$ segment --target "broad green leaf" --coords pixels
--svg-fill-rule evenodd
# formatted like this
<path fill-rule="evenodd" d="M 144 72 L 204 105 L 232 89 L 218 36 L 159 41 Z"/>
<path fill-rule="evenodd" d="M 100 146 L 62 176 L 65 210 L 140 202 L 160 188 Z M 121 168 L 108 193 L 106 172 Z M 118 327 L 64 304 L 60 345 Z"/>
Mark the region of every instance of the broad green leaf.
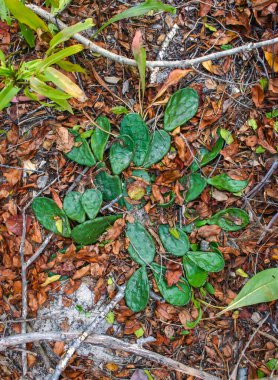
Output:
<path fill-rule="evenodd" d="M 48 230 L 52 231 L 56 234 L 61 235 L 65 237 L 71 237 L 71 231 L 68 219 L 64 211 L 59 208 L 55 202 L 51 199 L 42 197 L 37 197 L 39 198 L 35 198 L 32 204 L 32 207 L 36 217 L 41 224 Z M 58 231 L 56 223 L 58 220 L 62 220 L 62 231 Z"/>
<path fill-rule="evenodd" d="M 9 25 L 11 25 L 11 19 L 10 14 L 5 4 L 4 0 L 1 0 L 0 3 L 0 18 L 1 20 L 6 22 Z"/>
<path fill-rule="evenodd" d="M 126 18 L 137 17 L 144 15 L 151 11 L 162 11 L 169 12 L 173 14 L 177 13 L 175 8 L 160 1 L 156 0 L 146 0 L 145 2 L 138 5 L 134 7 L 132 7 L 120 13 L 113 17 L 107 22 L 101 26 L 95 34 L 94 36 L 99 33 L 105 28 L 111 24 L 119 21 Z"/>
<path fill-rule="evenodd" d="M 82 206 L 81 202 L 81 198 L 82 194 L 78 192 L 72 191 L 65 196 L 63 203 L 63 209 L 69 218 L 79 223 L 83 223 L 85 221 L 86 217 L 85 212 Z"/>
<path fill-rule="evenodd" d="M 191 260 L 185 255 L 183 258 L 183 265 L 186 277 L 190 285 L 197 288 L 202 287 L 205 283 L 207 279 L 208 275 L 208 272 L 198 266 Z"/>
<path fill-rule="evenodd" d="M 0 92 L 0 110 L 3 110 L 10 102 L 13 98 L 20 90 L 21 89 L 15 86 L 12 83 L 7 86 L 3 88 Z"/>
<path fill-rule="evenodd" d="M 188 283 L 185 278 L 181 277 L 181 278 L 177 284 L 169 287 L 164 277 L 166 272 L 166 268 L 155 263 L 152 263 L 151 265 L 153 272 L 154 277 L 159 290 L 165 300 L 165 301 L 175 306 L 183 306 L 187 304 L 190 300 L 191 296 L 191 289 Z"/>
<path fill-rule="evenodd" d="M 86 140 L 80 137 L 80 136 L 77 131 L 70 130 L 70 134 L 71 132 L 75 137 L 75 142 L 76 146 L 74 146 L 70 152 L 66 153 L 65 152 L 66 157 L 77 163 L 81 165 L 92 167 L 96 164 L 96 161 L 94 157 Z"/>
<path fill-rule="evenodd" d="M 186 202 L 189 202 L 198 198 L 201 193 L 202 193 L 206 186 L 207 182 L 206 178 L 204 178 L 201 174 L 197 173 L 191 173 L 189 177 L 189 187 L 186 194 L 185 199 Z"/>
<path fill-rule="evenodd" d="M 169 253 L 176 256 L 182 256 L 189 250 L 190 246 L 189 241 L 187 236 L 181 229 L 177 228 L 174 229 L 178 232 L 178 238 L 177 235 L 173 236 L 170 229 L 168 224 L 164 224 L 166 225 L 159 225 L 158 231 L 160 239 L 167 253 Z"/>
<path fill-rule="evenodd" d="M 87 71 L 78 64 L 74 64 L 70 62 L 65 60 L 62 60 L 56 63 L 59 67 L 65 71 L 70 72 L 79 72 L 85 74 L 87 74 Z"/>
<path fill-rule="evenodd" d="M 186 256 L 194 263 L 199 267 L 208 272 L 217 272 L 221 271 L 224 267 L 225 263 L 222 255 L 216 252 L 212 252 L 208 251 L 209 252 L 199 251 L 196 251 L 192 252 L 187 252 Z"/>
<path fill-rule="evenodd" d="M 220 315 L 230 310 L 233 310 L 242 307 L 256 304 L 261 303 L 273 301 L 278 299 L 278 268 L 270 268 L 272 269 L 267 269 L 260 272 L 255 275 L 249 280 L 247 282 L 233 301 L 222 311 L 217 315 Z"/>
<path fill-rule="evenodd" d="M 72 231 L 72 237 L 75 242 L 79 244 L 86 245 L 90 245 L 97 242 L 100 236 L 106 231 L 108 227 L 112 226 L 114 222 L 118 219 L 122 217 L 122 215 L 109 215 L 111 216 L 100 217 L 93 220 L 90 220 L 76 226 Z"/>
<path fill-rule="evenodd" d="M 83 194 L 81 199 L 81 203 L 83 207 L 83 208 L 90 219 L 94 219 L 97 215 L 101 207 L 102 203 L 102 194 L 99 190 L 93 189 L 87 189 Z"/>
<path fill-rule="evenodd" d="M 134 154 L 133 161 L 136 166 L 141 166 L 144 161 L 149 147 L 150 137 L 147 125 L 145 123 L 140 115 L 135 113 L 132 113 L 125 116 L 121 123 L 120 135 L 128 135 L 134 142 Z"/>
<path fill-rule="evenodd" d="M 71 106 L 70 105 L 67 101 L 68 100 L 60 99 L 55 99 L 57 98 L 53 99 L 56 104 L 56 107 L 57 109 L 70 112 L 71 114 L 75 114 L 74 113 Z M 43 105 L 49 107 L 53 106 L 49 103 L 39 102 Z"/>
<path fill-rule="evenodd" d="M 213 295 L 215 294 L 215 290 L 213 286 L 208 282 L 204 285 L 205 290 L 210 294 Z"/>
<path fill-rule="evenodd" d="M 224 139 L 221 137 L 220 136 L 211 150 L 205 153 L 200 163 L 200 165 L 201 167 L 207 165 L 208 163 L 216 158 L 220 152 L 224 144 Z"/>
<path fill-rule="evenodd" d="M 119 174 L 128 167 L 132 159 L 134 152 L 134 145 L 133 141 L 129 136 L 125 135 L 120 135 L 116 141 L 112 143 L 109 154 L 109 158 L 111 166 L 112 172 L 115 174 Z"/>
<path fill-rule="evenodd" d="M 49 30 L 47 26 L 41 18 L 36 15 L 33 11 L 25 6 L 21 1 L 17 0 L 5 0 L 5 3 L 9 10 L 16 19 L 21 23 L 25 24 L 35 31 L 41 30 L 45 32 L 49 32 Z"/>
<path fill-rule="evenodd" d="M 101 161 L 103 160 L 103 156 L 107 142 L 109 138 L 109 133 L 111 130 L 111 128 L 109 120 L 104 116 L 99 116 L 96 120 L 96 124 L 101 128 L 96 128 L 91 138 L 91 147 L 94 153 L 97 160 Z"/>
<path fill-rule="evenodd" d="M 53 88 L 48 85 L 39 79 L 35 77 L 30 78 L 30 88 L 35 92 L 48 98 L 52 100 L 65 100 L 70 98 L 71 96 L 62 91 Z"/>
<path fill-rule="evenodd" d="M 146 84 L 146 50 L 142 45 L 142 35 L 141 30 L 137 30 L 134 38 L 132 44 L 132 50 L 134 58 L 137 64 L 140 77 L 140 87 L 142 94 L 142 101 L 144 98 L 144 96 Z"/>
<path fill-rule="evenodd" d="M 33 32 L 31 28 L 24 24 L 20 23 L 19 22 L 20 29 L 23 36 L 26 41 L 31 48 L 35 47 L 35 37 Z"/>
<path fill-rule="evenodd" d="M 152 166 L 154 164 L 160 161 L 168 152 L 170 148 L 171 140 L 170 136 L 166 131 L 162 130 L 156 130 L 152 135 L 150 141 L 148 150 L 145 159 L 143 166 L 148 168 Z"/>
<path fill-rule="evenodd" d="M 47 80 L 52 82 L 59 88 L 66 93 L 75 98 L 81 102 L 84 102 L 87 98 L 86 96 L 80 87 L 74 83 L 71 79 L 59 71 L 54 68 L 50 67 L 48 67 L 44 72 L 44 74 Z"/>
<path fill-rule="evenodd" d="M 257 154 L 261 154 L 265 152 L 265 148 L 261 147 L 263 146 L 258 146 L 255 151 Z"/>
<path fill-rule="evenodd" d="M 133 273 L 133 274 L 128 280 L 125 292 L 125 298 L 127 306 L 134 312 L 138 312 L 144 310 L 147 305 L 149 298 L 149 285 L 147 273 L 145 266 L 143 266 Z"/>
<path fill-rule="evenodd" d="M 146 230 L 138 221 L 134 223 L 127 223 L 126 235 L 130 242 L 128 249 L 129 254 L 134 261 L 141 265 L 151 264 L 155 255 L 155 245 L 153 240 L 150 234 Z"/>
<path fill-rule="evenodd" d="M 56 15 L 58 13 L 59 13 L 65 9 L 72 1 L 73 0 L 57 0 L 57 2 L 55 1 L 58 5 L 57 5 L 52 1 L 51 13 L 54 15 Z"/>
<path fill-rule="evenodd" d="M 112 108 L 111 107 L 110 111 L 115 114 L 118 115 L 124 114 L 128 114 L 128 112 L 129 112 L 127 108 L 123 106 L 117 106 Z"/>
<path fill-rule="evenodd" d="M 104 170 L 100 170 L 95 177 L 94 181 L 95 185 L 102 194 L 104 202 L 105 201 L 111 201 L 115 199 L 120 195 L 122 194 L 122 186 L 120 178 L 117 175 L 113 176 L 109 174 L 105 171 Z"/>
<path fill-rule="evenodd" d="M 228 208 L 228 209 L 220 211 L 207 220 L 207 224 L 214 225 L 214 224 L 220 226 L 223 230 L 228 231 L 237 231 L 245 227 L 249 224 L 249 217 L 247 213 L 245 211 L 238 208 Z"/>
<path fill-rule="evenodd" d="M 178 127 L 183 125 L 193 117 L 196 113 L 198 109 L 199 103 L 199 97 L 197 93 L 194 89 L 187 87 L 188 88 L 183 88 L 174 93 L 170 98 L 167 104 L 164 115 L 164 129 L 167 131 L 171 131 Z"/>
<path fill-rule="evenodd" d="M 46 58 L 39 64 L 37 68 L 40 72 L 44 72 L 45 69 L 50 66 L 57 63 L 58 62 L 69 56 L 76 54 L 84 49 L 84 46 L 80 44 L 77 44 L 63 49 L 51 55 Z"/>
<path fill-rule="evenodd" d="M 205 154 L 209 152 L 208 151 L 205 147 L 201 147 L 197 152 L 192 163 L 189 168 L 192 171 L 190 172 L 195 172 L 199 170 L 201 168 L 201 164 L 200 164 Z"/>
<path fill-rule="evenodd" d="M 58 33 L 50 40 L 49 44 L 50 48 L 48 49 L 47 54 L 52 50 L 58 45 L 64 42 L 69 40 L 74 34 L 78 33 L 94 26 L 93 20 L 92 18 L 88 18 L 88 19 L 65 28 Z"/>
<path fill-rule="evenodd" d="M 208 179 L 207 182 L 210 186 L 211 185 L 219 190 L 223 190 L 228 191 L 234 193 L 236 193 L 244 189 L 245 189 L 248 184 L 248 180 L 235 180 L 230 177 L 227 174 L 223 173 L 221 174 Z"/>

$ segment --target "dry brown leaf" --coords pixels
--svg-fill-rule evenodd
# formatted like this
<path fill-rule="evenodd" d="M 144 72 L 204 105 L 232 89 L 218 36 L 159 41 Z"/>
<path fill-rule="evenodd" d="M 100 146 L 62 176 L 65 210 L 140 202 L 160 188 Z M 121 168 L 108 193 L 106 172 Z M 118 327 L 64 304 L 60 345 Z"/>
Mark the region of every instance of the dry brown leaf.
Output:
<path fill-rule="evenodd" d="M 267 62 L 271 69 L 273 68 L 274 72 L 278 72 L 278 55 L 274 55 L 271 53 L 267 51 L 264 51 L 264 54 Z"/>
<path fill-rule="evenodd" d="M 260 84 L 255 84 L 252 89 L 252 99 L 255 105 L 259 108 L 261 107 L 264 100 L 264 91 Z"/>
<path fill-rule="evenodd" d="M 16 235 L 20 236 L 22 235 L 23 227 L 23 219 L 22 215 L 15 215 L 8 218 L 5 223 L 7 228 L 9 232 L 11 232 Z M 26 216 L 26 232 L 28 232 L 30 228 L 31 222 L 32 220 L 30 216 Z"/>
<path fill-rule="evenodd" d="M 199 15 L 201 17 L 203 17 L 207 15 L 211 9 L 212 5 L 212 0 L 207 0 L 204 2 L 200 2 L 200 6 Z"/>
<path fill-rule="evenodd" d="M 81 268 L 77 270 L 73 276 L 72 277 L 73 280 L 76 280 L 81 278 L 87 275 L 90 271 L 90 265 L 88 265 L 86 266 Z"/>
<path fill-rule="evenodd" d="M 3 175 L 6 179 L 8 183 L 12 186 L 16 185 L 21 179 L 22 175 L 22 170 L 10 169 L 3 173 Z"/>
<path fill-rule="evenodd" d="M 56 146 L 57 150 L 61 151 L 64 153 L 68 153 L 73 148 L 74 144 L 74 136 L 70 133 L 69 132 L 67 128 L 61 126 L 57 126 L 59 127 L 56 127 Z"/>
<path fill-rule="evenodd" d="M 224 45 L 229 43 L 234 39 L 238 37 L 238 34 L 232 31 L 227 31 L 219 30 L 213 33 L 213 38 L 210 39 L 210 43 L 214 45 L 219 46 Z"/>
<path fill-rule="evenodd" d="M 203 62 L 202 65 L 206 70 L 213 74 L 222 76 L 224 74 L 222 68 L 216 65 L 213 65 L 212 61 L 210 60 Z"/>
<path fill-rule="evenodd" d="M 182 267 L 178 263 L 168 262 L 167 261 L 165 278 L 169 287 L 177 283 L 182 275 L 183 271 L 182 272 Z"/>
<path fill-rule="evenodd" d="M 169 87 L 175 85 L 183 78 L 189 73 L 193 71 L 192 69 L 183 69 L 185 70 L 179 69 L 175 69 L 177 70 L 173 70 L 169 75 L 166 81 L 162 86 L 158 92 L 154 99 L 154 101 L 161 97 L 166 91 L 168 88 Z"/>
<path fill-rule="evenodd" d="M 125 224 L 125 220 L 123 219 L 118 219 L 108 231 L 105 237 L 106 240 L 114 240 L 118 238 L 122 232 L 124 228 Z"/>
<path fill-rule="evenodd" d="M 206 225 L 204 226 L 203 226 L 198 229 L 198 237 L 205 239 L 209 242 L 217 242 L 218 240 L 219 234 L 221 233 L 221 229 L 219 226 L 215 225 Z"/>

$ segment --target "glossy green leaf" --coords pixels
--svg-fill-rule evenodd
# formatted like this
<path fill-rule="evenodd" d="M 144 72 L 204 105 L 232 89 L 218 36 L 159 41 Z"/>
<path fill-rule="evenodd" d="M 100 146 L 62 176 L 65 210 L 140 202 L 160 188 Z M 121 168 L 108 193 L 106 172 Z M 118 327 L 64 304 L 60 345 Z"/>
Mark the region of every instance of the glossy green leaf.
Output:
<path fill-rule="evenodd" d="M 201 167 L 207 165 L 208 163 L 216 158 L 220 152 L 224 144 L 224 139 L 221 137 L 219 137 L 212 149 L 204 154 L 200 164 Z"/>
<path fill-rule="evenodd" d="M 133 161 L 136 166 L 141 166 L 144 161 L 149 147 L 150 137 L 149 133 L 148 128 L 140 115 L 135 113 L 127 114 L 123 119 L 121 125 L 120 135 L 127 135 L 133 140 L 134 144 L 134 154 Z"/>
<path fill-rule="evenodd" d="M 219 190 L 223 190 L 228 191 L 234 193 L 236 193 L 244 189 L 245 189 L 248 184 L 248 180 L 235 180 L 230 177 L 227 174 L 223 173 L 221 174 L 208 179 L 206 182 Z"/>
<path fill-rule="evenodd" d="M 170 98 L 167 104 L 164 115 L 164 129 L 167 131 L 171 131 L 178 127 L 183 125 L 193 117 L 196 113 L 198 109 L 199 103 L 199 97 L 197 93 L 194 89 L 187 87 L 188 88 L 183 88 L 175 92 Z"/>
<path fill-rule="evenodd" d="M 120 135 L 116 141 L 112 143 L 109 154 L 109 158 L 111 166 L 112 172 L 115 174 L 119 174 L 128 167 L 133 157 L 134 151 L 134 143 L 132 139 L 128 136 L 126 135 Z"/>
<path fill-rule="evenodd" d="M 76 226 L 72 231 L 72 237 L 75 242 L 79 244 L 85 245 L 89 245 L 97 242 L 100 236 L 106 231 L 108 227 L 112 226 L 114 222 L 118 219 L 122 217 L 122 215 L 109 215 L 111 216 L 100 217 L 93 220 L 90 220 Z"/>
<path fill-rule="evenodd" d="M 113 176 L 103 170 L 104 171 L 99 171 L 95 177 L 94 181 L 95 185 L 102 194 L 103 196 L 103 200 L 107 201 L 111 201 L 118 197 L 118 196 L 122 194 L 122 186 L 120 178 L 117 175 Z"/>
<path fill-rule="evenodd" d="M 74 64 L 66 60 L 62 60 L 56 63 L 59 67 L 65 71 L 70 72 L 79 72 L 85 74 L 87 74 L 87 71 L 82 67 L 78 64 Z"/>
<path fill-rule="evenodd" d="M 197 173 L 192 173 L 189 178 L 189 187 L 186 194 L 185 199 L 186 202 L 189 202 L 198 198 L 205 188 L 206 187 L 207 181 L 201 174 Z"/>
<path fill-rule="evenodd" d="M 70 131 L 75 137 L 75 143 L 78 145 L 73 147 L 71 151 L 67 153 L 65 153 L 66 157 L 77 163 L 81 165 L 92 167 L 96 164 L 96 161 L 94 157 L 86 140 L 80 137 L 78 133 L 74 131 Z M 78 144 L 81 143 L 81 145 Z"/>
<path fill-rule="evenodd" d="M 190 244 L 187 235 L 180 229 L 176 227 L 177 234 L 173 235 L 170 228 L 168 224 L 164 224 L 166 225 L 159 225 L 158 231 L 160 239 L 167 253 L 169 253 L 176 256 L 183 256 L 189 250 L 190 246 Z"/>
<path fill-rule="evenodd" d="M 102 203 L 102 194 L 99 190 L 93 189 L 87 189 L 83 194 L 81 199 L 81 203 L 83 207 L 83 208 L 90 219 L 94 219 L 97 215 L 101 207 Z"/>
<path fill-rule="evenodd" d="M 164 208 L 166 208 L 170 206 L 174 203 L 175 198 L 175 194 L 174 191 L 171 191 L 170 194 L 170 200 L 168 202 L 162 203 L 157 204 L 157 206 Z M 167 193 L 166 195 L 168 195 Z"/>
<path fill-rule="evenodd" d="M 49 49 L 47 53 L 48 53 L 52 50 L 58 45 L 64 42 L 69 40 L 74 34 L 78 33 L 94 26 L 93 20 L 92 18 L 88 18 L 88 19 L 70 26 L 63 29 L 52 38 L 49 43 L 50 48 Z"/>
<path fill-rule="evenodd" d="M 96 124 L 101 128 L 96 128 L 91 138 L 91 147 L 94 153 L 97 160 L 101 161 L 103 160 L 103 156 L 107 142 L 109 138 L 109 133 L 111 130 L 111 128 L 109 120 L 104 116 L 99 116 L 96 120 Z"/>
<path fill-rule="evenodd" d="M 80 44 L 77 44 L 63 49 L 51 55 L 46 58 L 38 65 L 37 69 L 41 72 L 43 73 L 46 68 L 60 61 L 69 56 L 76 54 L 84 49 L 84 46 Z"/>
<path fill-rule="evenodd" d="M 223 256 L 216 252 L 213 252 L 196 251 L 192 252 L 187 252 L 186 256 L 198 266 L 204 270 L 208 272 L 217 272 L 221 271 L 224 267 L 225 263 L 223 257 Z"/>
<path fill-rule="evenodd" d="M 247 213 L 245 211 L 238 208 L 230 208 L 220 211 L 207 220 L 207 224 L 214 225 L 214 224 L 220 226 L 223 230 L 228 231 L 237 231 L 245 227 L 249 224 L 249 217 Z"/>
<path fill-rule="evenodd" d="M 183 265 L 187 280 L 191 286 L 198 288 L 198 287 L 202 287 L 205 283 L 207 279 L 208 275 L 208 272 L 203 269 L 195 264 L 186 254 L 183 258 Z"/>
<path fill-rule="evenodd" d="M 191 296 L 191 289 L 188 283 L 185 278 L 181 277 L 181 278 L 177 284 L 169 287 L 164 277 L 166 272 L 166 268 L 155 263 L 152 263 L 151 267 L 152 267 L 154 277 L 159 290 L 166 302 L 167 302 L 175 306 L 183 306 L 187 304 L 190 300 Z"/>
<path fill-rule="evenodd" d="M 55 202 L 51 199 L 42 197 L 37 197 L 39 198 L 35 198 L 32 204 L 32 207 L 36 217 L 41 224 L 48 230 L 52 231 L 56 234 L 61 235 L 65 237 L 71 237 L 71 231 L 68 219 L 64 211 L 59 208 Z M 58 228 L 61 224 L 62 229 Z"/>
<path fill-rule="evenodd" d="M 147 305 L 149 298 L 149 285 L 147 273 L 145 266 L 143 266 L 133 273 L 133 274 L 129 279 L 126 286 L 125 294 L 125 298 L 127 306 L 134 312 L 138 312 L 144 310 Z"/>
<path fill-rule="evenodd" d="M 155 255 L 155 245 L 153 240 L 150 234 L 146 230 L 138 221 L 134 223 L 127 223 L 126 235 L 130 242 L 128 249 L 129 254 L 134 261 L 141 265 L 151 264 Z"/>
<path fill-rule="evenodd" d="M 166 132 L 163 130 L 156 130 L 152 135 L 150 141 L 148 150 L 145 159 L 143 166 L 148 168 L 152 166 L 154 164 L 160 161 L 168 152 L 170 148 L 171 140 L 170 135 Z"/>
<path fill-rule="evenodd" d="M 256 304 L 266 302 L 270 302 L 278 299 L 278 268 L 270 268 L 272 269 L 267 269 L 260 272 L 255 275 L 249 280 L 247 282 L 233 301 L 222 311 L 218 315 L 222 314 L 230 310 L 233 310 L 242 307 Z"/>
<path fill-rule="evenodd" d="M 3 88 L 0 92 L 0 111 L 4 109 L 10 102 L 13 98 L 20 90 L 21 89 L 15 86 L 12 83 L 7 86 Z"/>
<path fill-rule="evenodd" d="M 17 0 L 5 0 L 5 3 L 7 7 L 13 16 L 21 23 L 25 24 L 35 31 L 41 30 L 45 32 L 48 32 L 49 30 L 47 26 L 41 18 L 36 15 L 33 11 L 25 6 L 21 1 Z"/>
<path fill-rule="evenodd" d="M 119 21 L 126 18 L 137 17 L 139 17 L 146 14 L 151 11 L 162 11 L 169 12 L 175 15 L 176 11 L 177 10 L 173 7 L 162 2 L 158 0 L 146 0 L 145 2 L 138 5 L 130 8 L 120 13 L 113 17 L 107 22 L 102 25 L 95 34 L 94 36 L 99 33 L 105 28 L 111 24 Z"/>
<path fill-rule="evenodd" d="M 78 192 L 72 191 L 65 196 L 63 203 L 63 209 L 68 217 L 71 219 L 80 223 L 84 222 L 86 218 L 85 212 L 82 206 L 81 202 L 81 198 L 82 194 Z"/>

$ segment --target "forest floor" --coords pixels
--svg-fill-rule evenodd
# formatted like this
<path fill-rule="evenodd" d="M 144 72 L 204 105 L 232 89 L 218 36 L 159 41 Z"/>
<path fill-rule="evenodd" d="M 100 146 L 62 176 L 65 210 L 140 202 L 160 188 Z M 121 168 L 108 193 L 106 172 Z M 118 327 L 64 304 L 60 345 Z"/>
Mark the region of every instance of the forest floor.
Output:
<path fill-rule="evenodd" d="M 166 100 L 176 89 L 191 86 L 200 95 L 200 105 L 194 118 L 172 135 L 172 150 L 164 159 L 160 183 L 156 184 L 142 214 L 156 234 L 155 223 L 188 223 L 180 212 L 195 210 L 195 217 L 206 218 L 227 207 L 243 208 L 249 214 L 250 222 L 245 229 L 235 232 L 226 232 L 215 226 L 204 226 L 188 235 L 191 243 L 217 242 L 225 260 L 225 267 L 221 272 L 210 274 L 209 280 L 215 290 L 214 295 L 194 295 L 203 299 L 202 318 L 196 327 L 185 332 L 186 322 L 196 319 L 198 313 L 192 302 L 184 307 L 175 307 L 153 296 L 143 312 L 133 313 L 122 300 L 101 324 L 96 333 L 109 335 L 130 343 L 136 343 L 139 339 L 152 337 L 155 341 L 145 341 L 144 348 L 223 379 L 228 379 L 237 367 L 239 380 L 275 376 L 274 371 L 266 364 L 277 357 L 278 311 L 275 302 L 251 306 L 216 317 L 219 307 L 227 306 L 254 273 L 277 266 L 277 207 L 278 197 L 274 166 L 277 161 L 277 115 L 270 115 L 278 100 L 277 56 L 278 44 L 262 49 L 254 50 L 223 58 L 208 64 L 198 65 L 174 86 L 169 88 L 164 96 Z M 113 114 L 111 108 L 122 105 L 119 96 L 136 112 L 140 110 L 138 96 L 138 69 L 84 51 L 75 56 L 75 61 L 87 70 L 87 74 L 67 74 L 84 89 L 88 99 L 83 103 L 70 99 L 74 115 L 26 101 L 13 103 L 1 113 L 0 142 L 0 332 L 3 337 L 21 333 L 22 287 L 20 248 L 23 230 L 22 210 L 39 192 L 59 203 L 71 185 L 81 192 L 93 186 L 94 167 L 78 177 L 84 168 L 66 158 L 59 148 L 64 143 L 60 127 L 69 128 L 78 125 L 85 130 L 91 126 L 88 116 L 93 119 L 102 114 L 109 118 L 113 132 L 118 133 L 122 116 Z M 37 258 L 27 269 L 28 298 L 27 309 L 28 332 L 83 331 L 103 304 L 113 298 L 117 290 L 111 278 L 119 285 L 124 285 L 137 267 L 126 251 L 127 242 L 123 234 L 125 224 L 118 224 L 102 241 L 78 252 L 70 239 L 53 236 Z M 243 0 L 195 1 L 168 0 L 177 10 L 176 15 L 161 13 L 121 21 L 110 26 L 97 37 L 96 43 L 108 50 L 131 58 L 131 44 L 136 31 L 142 30 L 148 60 L 155 60 L 165 39 L 174 27 L 176 32 L 164 52 L 164 60 L 180 60 L 202 56 L 222 49 L 228 45 L 237 46 L 278 36 L 276 1 Z M 61 377 L 65 379 L 193 379 L 193 377 L 133 354 L 84 344 L 75 354 Z M 184 208 L 176 173 L 187 173 L 195 155 L 203 146 L 209 150 L 214 145 L 219 127 L 226 131 L 225 144 L 220 155 L 202 170 L 206 177 L 224 172 L 236 179 L 248 180 L 248 186 L 240 196 L 207 187 L 199 197 Z M 92 16 L 98 28 L 113 15 L 138 2 L 93 0 L 80 2 L 75 0 L 58 17 L 69 26 Z M 42 379 L 49 375 L 65 351 L 66 342 L 50 341 L 39 345 L 27 343 L 28 379 Z M 48 46 L 37 38 L 35 49 L 30 49 L 19 33 L 17 21 L 10 26 L 0 21 L 0 47 L 16 64 L 43 56 Z M 31 207 L 26 210 L 27 232 L 24 242 L 24 254 L 27 261 L 33 256 L 48 234 L 35 218 Z M 19 345 L 0 354 L 1 379 L 20 379 L 22 375 L 21 349 Z M 159 69 L 150 84 L 151 71 L 147 71 L 147 86 L 144 105 L 145 111 L 169 74 L 171 69 Z M 146 120 L 151 129 L 162 128 L 164 101 L 160 105 L 148 108 Z M 175 202 L 169 209 L 156 207 L 169 189 L 175 193 Z M 180 262 L 163 257 L 164 263 L 173 276 L 179 272 Z M 49 271 L 62 276 L 59 281 L 45 284 Z M 156 164 L 149 172 L 158 173 L 160 168 Z M 84 35 L 89 38 L 93 31 L 85 31 Z M 44 2 L 36 0 L 36 4 L 43 7 Z M 67 248 L 66 254 L 58 253 Z"/>

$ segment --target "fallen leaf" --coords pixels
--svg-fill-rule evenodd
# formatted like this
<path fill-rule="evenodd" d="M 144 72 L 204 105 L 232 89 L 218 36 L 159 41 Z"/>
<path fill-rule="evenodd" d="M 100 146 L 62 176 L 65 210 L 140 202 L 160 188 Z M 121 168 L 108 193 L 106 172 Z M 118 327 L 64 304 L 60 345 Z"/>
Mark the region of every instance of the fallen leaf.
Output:
<path fill-rule="evenodd" d="M 274 72 L 278 72 L 278 57 L 277 55 L 273 55 L 273 54 L 267 51 L 264 51 L 264 54 L 267 62 L 271 69 L 273 68 Z"/>
<path fill-rule="evenodd" d="M 171 262 L 167 262 L 166 268 L 167 267 L 165 275 L 165 278 L 167 282 L 168 286 L 171 286 L 178 283 L 179 280 L 183 273 L 181 265 Z"/>
<path fill-rule="evenodd" d="M 81 278 L 87 275 L 90 271 L 90 265 L 88 265 L 86 266 L 81 268 L 77 270 L 73 276 L 72 277 L 73 280 L 76 280 Z"/>
<path fill-rule="evenodd" d="M 200 2 L 200 6 L 199 15 L 201 17 L 203 17 L 207 15 L 211 9 L 212 5 L 212 0 L 207 0 L 204 2 Z"/>
<path fill-rule="evenodd" d="M 23 227 L 23 219 L 22 215 L 15 215 L 10 217 L 6 220 L 5 224 L 8 230 L 14 234 L 20 236 L 22 235 Z M 28 232 L 30 228 L 31 222 L 32 220 L 30 216 L 26 216 L 26 232 Z"/>
<path fill-rule="evenodd" d="M 162 86 L 155 97 L 153 101 L 153 102 L 159 98 L 165 93 L 168 88 L 169 87 L 175 85 L 183 78 L 189 73 L 193 71 L 192 69 L 184 69 L 186 70 L 179 69 L 175 69 L 177 70 L 173 70 L 169 75 L 166 81 Z"/>
<path fill-rule="evenodd" d="M 61 126 L 57 126 L 59 127 L 56 127 L 56 146 L 57 150 L 64 152 L 62 153 L 67 153 L 72 150 L 72 149 L 74 145 L 74 136 L 70 133 L 69 132 L 67 128 Z"/>
<path fill-rule="evenodd" d="M 54 275 L 50 277 L 47 277 L 47 278 L 43 284 L 41 284 L 41 287 L 45 287 L 50 284 L 59 280 L 61 276 L 62 275 Z"/>
<path fill-rule="evenodd" d="M 21 179 L 22 175 L 22 170 L 10 169 L 3 173 L 3 175 L 11 186 L 13 186 L 17 184 Z"/>
<path fill-rule="evenodd" d="M 255 84 L 252 88 L 252 99 L 255 105 L 259 108 L 261 107 L 264 100 L 264 93 L 263 89 L 260 84 Z"/>
<path fill-rule="evenodd" d="M 198 237 L 201 238 L 205 239 L 209 242 L 217 242 L 220 234 L 221 232 L 221 227 L 220 227 L 216 225 L 207 225 L 200 227 L 198 230 Z"/>
<path fill-rule="evenodd" d="M 214 65 L 211 60 L 210 60 L 203 62 L 202 65 L 206 70 L 213 74 L 222 76 L 224 73 L 222 69 L 222 68 L 217 65 Z"/>

